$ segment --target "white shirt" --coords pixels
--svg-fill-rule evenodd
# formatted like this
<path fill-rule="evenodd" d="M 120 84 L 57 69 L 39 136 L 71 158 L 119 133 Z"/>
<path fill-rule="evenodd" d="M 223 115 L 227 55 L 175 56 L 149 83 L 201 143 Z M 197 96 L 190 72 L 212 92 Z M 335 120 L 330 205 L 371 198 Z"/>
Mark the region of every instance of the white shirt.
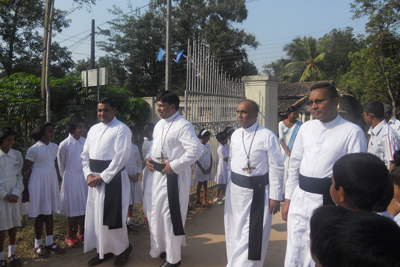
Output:
<path fill-rule="evenodd" d="M 44 144 L 43 142 L 39 140 L 32 146 L 28 148 L 25 159 L 32 161 L 33 163 L 32 169 L 37 168 L 55 168 L 54 162 L 57 156 L 58 148 L 59 147 L 55 144 L 50 142 L 48 145 Z"/>
<path fill-rule="evenodd" d="M 135 144 L 131 143 L 131 151 L 129 159 L 125 167 L 126 170 L 129 176 L 133 176 L 139 173 L 140 175 L 141 171 L 142 163 L 139 152 L 138 148 Z"/>
<path fill-rule="evenodd" d="M 198 159 L 202 152 L 202 146 L 197 137 L 197 142 L 193 142 L 193 133 L 196 137 L 193 126 L 180 115 L 176 112 L 175 114 L 166 119 L 159 121 L 156 125 L 153 135 L 153 145 L 150 153 L 146 154 L 146 158 L 152 157 L 153 160 L 160 163 L 160 160 L 156 159 L 156 158 L 161 156 L 161 148 L 163 142 L 163 156 L 168 158 L 167 162 L 169 162 L 172 169 L 176 174 L 180 174 L 184 169 L 188 168 Z"/>
<path fill-rule="evenodd" d="M 24 188 L 22 178 L 23 178 L 22 173 L 23 162 L 23 158 L 20 152 L 12 149 L 9 150 L 8 153 L 4 153 L 0 148 L 0 199 L 4 199 L 9 193 L 2 188 L 2 183 L 8 182 L 11 180 L 16 180 L 16 184 L 11 193 L 13 195 L 20 196 Z"/>
<path fill-rule="evenodd" d="M 58 152 L 57 159 L 59 170 L 61 177 L 64 177 L 65 170 L 72 172 L 82 172 L 83 167 L 82 164 L 82 160 L 80 156 L 83 150 L 84 145 L 86 140 L 83 136 L 79 138 L 81 139 L 77 140 L 70 134 L 67 138 L 60 143 Z"/>
<path fill-rule="evenodd" d="M 203 145 L 203 152 L 200 158 L 199 157 L 199 161 L 209 161 L 211 160 L 210 156 L 211 158 L 211 149 L 209 144 L 205 144 L 207 145 Z"/>
<path fill-rule="evenodd" d="M 291 199 L 294 191 L 299 183 L 299 174 L 310 177 L 317 178 L 327 178 L 332 176 L 332 168 L 334 164 L 338 159 L 347 154 L 352 153 L 366 152 L 367 148 L 364 133 L 360 127 L 343 119 L 338 115 L 334 120 L 324 123 L 319 120 L 312 120 L 303 124 L 298 133 L 291 153 L 289 168 L 289 174 L 286 186 L 285 199 Z"/>
<path fill-rule="evenodd" d="M 400 135 L 400 120 L 395 119 L 397 118 L 392 117 L 391 118 L 388 123 L 397 134 L 399 137 Z"/>
<path fill-rule="evenodd" d="M 246 129 L 242 128 L 239 129 L 234 132 L 231 138 L 231 145 L 230 149 L 231 161 L 231 168 L 232 172 L 249 177 L 263 175 L 269 172 L 270 195 L 270 199 L 281 201 L 283 198 L 282 193 L 284 170 L 284 166 L 278 138 L 273 132 L 260 125 L 257 122 Z M 247 168 L 247 158 L 245 150 L 249 153 L 249 149 L 253 138 L 254 137 L 253 143 L 251 147 L 249 161 L 250 159 L 250 166 L 256 168 L 249 173 L 242 168 Z M 242 137 L 243 133 L 245 147 L 243 145 Z M 255 137 L 254 134 L 257 126 L 258 126 Z"/>
<path fill-rule="evenodd" d="M 389 170 L 391 164 L 394 160 L 393 154 L 394 156 L 395 151 L 399 149 L 400 142 L 399 138 L 396 133 L 384 119 L 380 123 L 373 128 L 371 127 L 368 132 L 371 136 L 368 145 L 368 153 L 375 155 L 381 159 L 385 164 Z"/>
<path fill-rule="evenodd" d="M 109 124 L 99 123 L 91 127 L 88 133 L 87 139 L 85 143 L 83 152 L 81 153 L 84 175 L 85 173 L 85 178 L 92 173 L 89 163 L 89 159 L 100 160 L 112 160 L 107 169 L 103 171 L 100 175 L 104 182 L 109 183 L 113 178 L 126 164 L 129 159 L 131 150 L 129 149 L 131 146 L 131 131 L 126 125 L 118 120 L 115 117 Z"/>

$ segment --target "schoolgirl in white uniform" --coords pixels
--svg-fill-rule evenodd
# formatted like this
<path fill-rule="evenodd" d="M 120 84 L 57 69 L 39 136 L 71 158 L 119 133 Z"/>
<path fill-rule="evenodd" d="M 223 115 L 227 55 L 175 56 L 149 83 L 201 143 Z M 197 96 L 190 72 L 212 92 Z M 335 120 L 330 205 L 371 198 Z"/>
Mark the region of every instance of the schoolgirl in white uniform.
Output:
<path fill-rule="evenodd" d="M 218 186 L 216 194 L 214 200 L 214 202 L 218 204 L 222 204 L 222 198 L 220 198 L 220 193 L 224 199 L 225 193 L 226 185 L 228 181 L 228 169 L 229 151 L 227 133 L 225 132 L 219 132 L 216 137 L 217 139 L 220 143 L 217 152 L 219 159 L 217 170 L 215 177 L 215 182 Z"/>

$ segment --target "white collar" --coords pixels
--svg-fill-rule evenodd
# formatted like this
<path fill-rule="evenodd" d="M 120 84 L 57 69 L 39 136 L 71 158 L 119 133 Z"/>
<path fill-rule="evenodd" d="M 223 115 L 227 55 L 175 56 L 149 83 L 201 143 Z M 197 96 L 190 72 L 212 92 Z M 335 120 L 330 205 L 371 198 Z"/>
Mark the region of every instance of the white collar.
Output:
<path fill-rule="evenodd" d="M 247 133 L 255 131 L 258 125 L 259 125 L 257 121 L 253 124 L 253 125 L 247 128 L 243 128 L 242 126 L 243 131 Z"/>
<path fill-rule="evenodd" d="M 174 114 L 169 117 L 163 120 L 167 121 L 165 122 L 167 123 L 171 122 L 176 116 L 180 116 L 179 115 L 177 110 Z"/>
<path fill-rule="evenodd" d="M 15 160 L 17 159 L 17 154 L 15 150 L 11 149 L 7 152 L 9 153 L 6 153 L 0 149 L 0 158 L 4 156 L 8 156 Z"/>
<path fill-rule="evenodd" d="M 327 122 L 326 123 L 319 120 L 318 120 L 324 128 L 333 128 L 333 126 L 334 126 L 341 120 L 341 116 L 340 118 L 339 113 L 334 120 Z"/>

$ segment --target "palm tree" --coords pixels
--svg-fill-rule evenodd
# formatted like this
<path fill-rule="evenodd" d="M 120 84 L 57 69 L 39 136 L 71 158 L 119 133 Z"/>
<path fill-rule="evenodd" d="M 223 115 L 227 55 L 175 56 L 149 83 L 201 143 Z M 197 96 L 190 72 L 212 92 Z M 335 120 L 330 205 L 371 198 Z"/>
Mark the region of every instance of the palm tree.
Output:
<path fill-rule="evenodd" d="M 293 62 L 288 63 L 285 68 L 288 72 L 284 75 L 292 76 L 299 72 L 301 73 L 300 82 L 309 81 L 322 80 L 325 76 L 324 72 L 320 68 L 322 64 L 326 54 L 327 53 L 323 51 L 327 42 L 330 39 L 328 38 L 319 42 L 315 38 L 311 37 L 296 38 L 290 43 L 285 45 L 284 49 L 289 57 Z"/>

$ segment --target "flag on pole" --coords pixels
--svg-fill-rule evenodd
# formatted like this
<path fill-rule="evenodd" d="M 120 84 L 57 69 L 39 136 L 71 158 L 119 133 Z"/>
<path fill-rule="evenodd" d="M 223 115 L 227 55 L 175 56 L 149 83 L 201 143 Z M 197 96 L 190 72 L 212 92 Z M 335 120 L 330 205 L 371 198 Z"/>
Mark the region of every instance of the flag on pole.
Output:
<path fill-rule="evenodd" d="M 180 59 L 184 52 L 184 50 L 180 51 L 177 53 L 176 62 L 178 63 Z"/>
<path fill-rule="evenodd" d="M 159 53 L 157 59 L 160 63 L 163 58 L 165 54 L 165 50 L 164 50 L 161 48 L 160 47 Z"/>

